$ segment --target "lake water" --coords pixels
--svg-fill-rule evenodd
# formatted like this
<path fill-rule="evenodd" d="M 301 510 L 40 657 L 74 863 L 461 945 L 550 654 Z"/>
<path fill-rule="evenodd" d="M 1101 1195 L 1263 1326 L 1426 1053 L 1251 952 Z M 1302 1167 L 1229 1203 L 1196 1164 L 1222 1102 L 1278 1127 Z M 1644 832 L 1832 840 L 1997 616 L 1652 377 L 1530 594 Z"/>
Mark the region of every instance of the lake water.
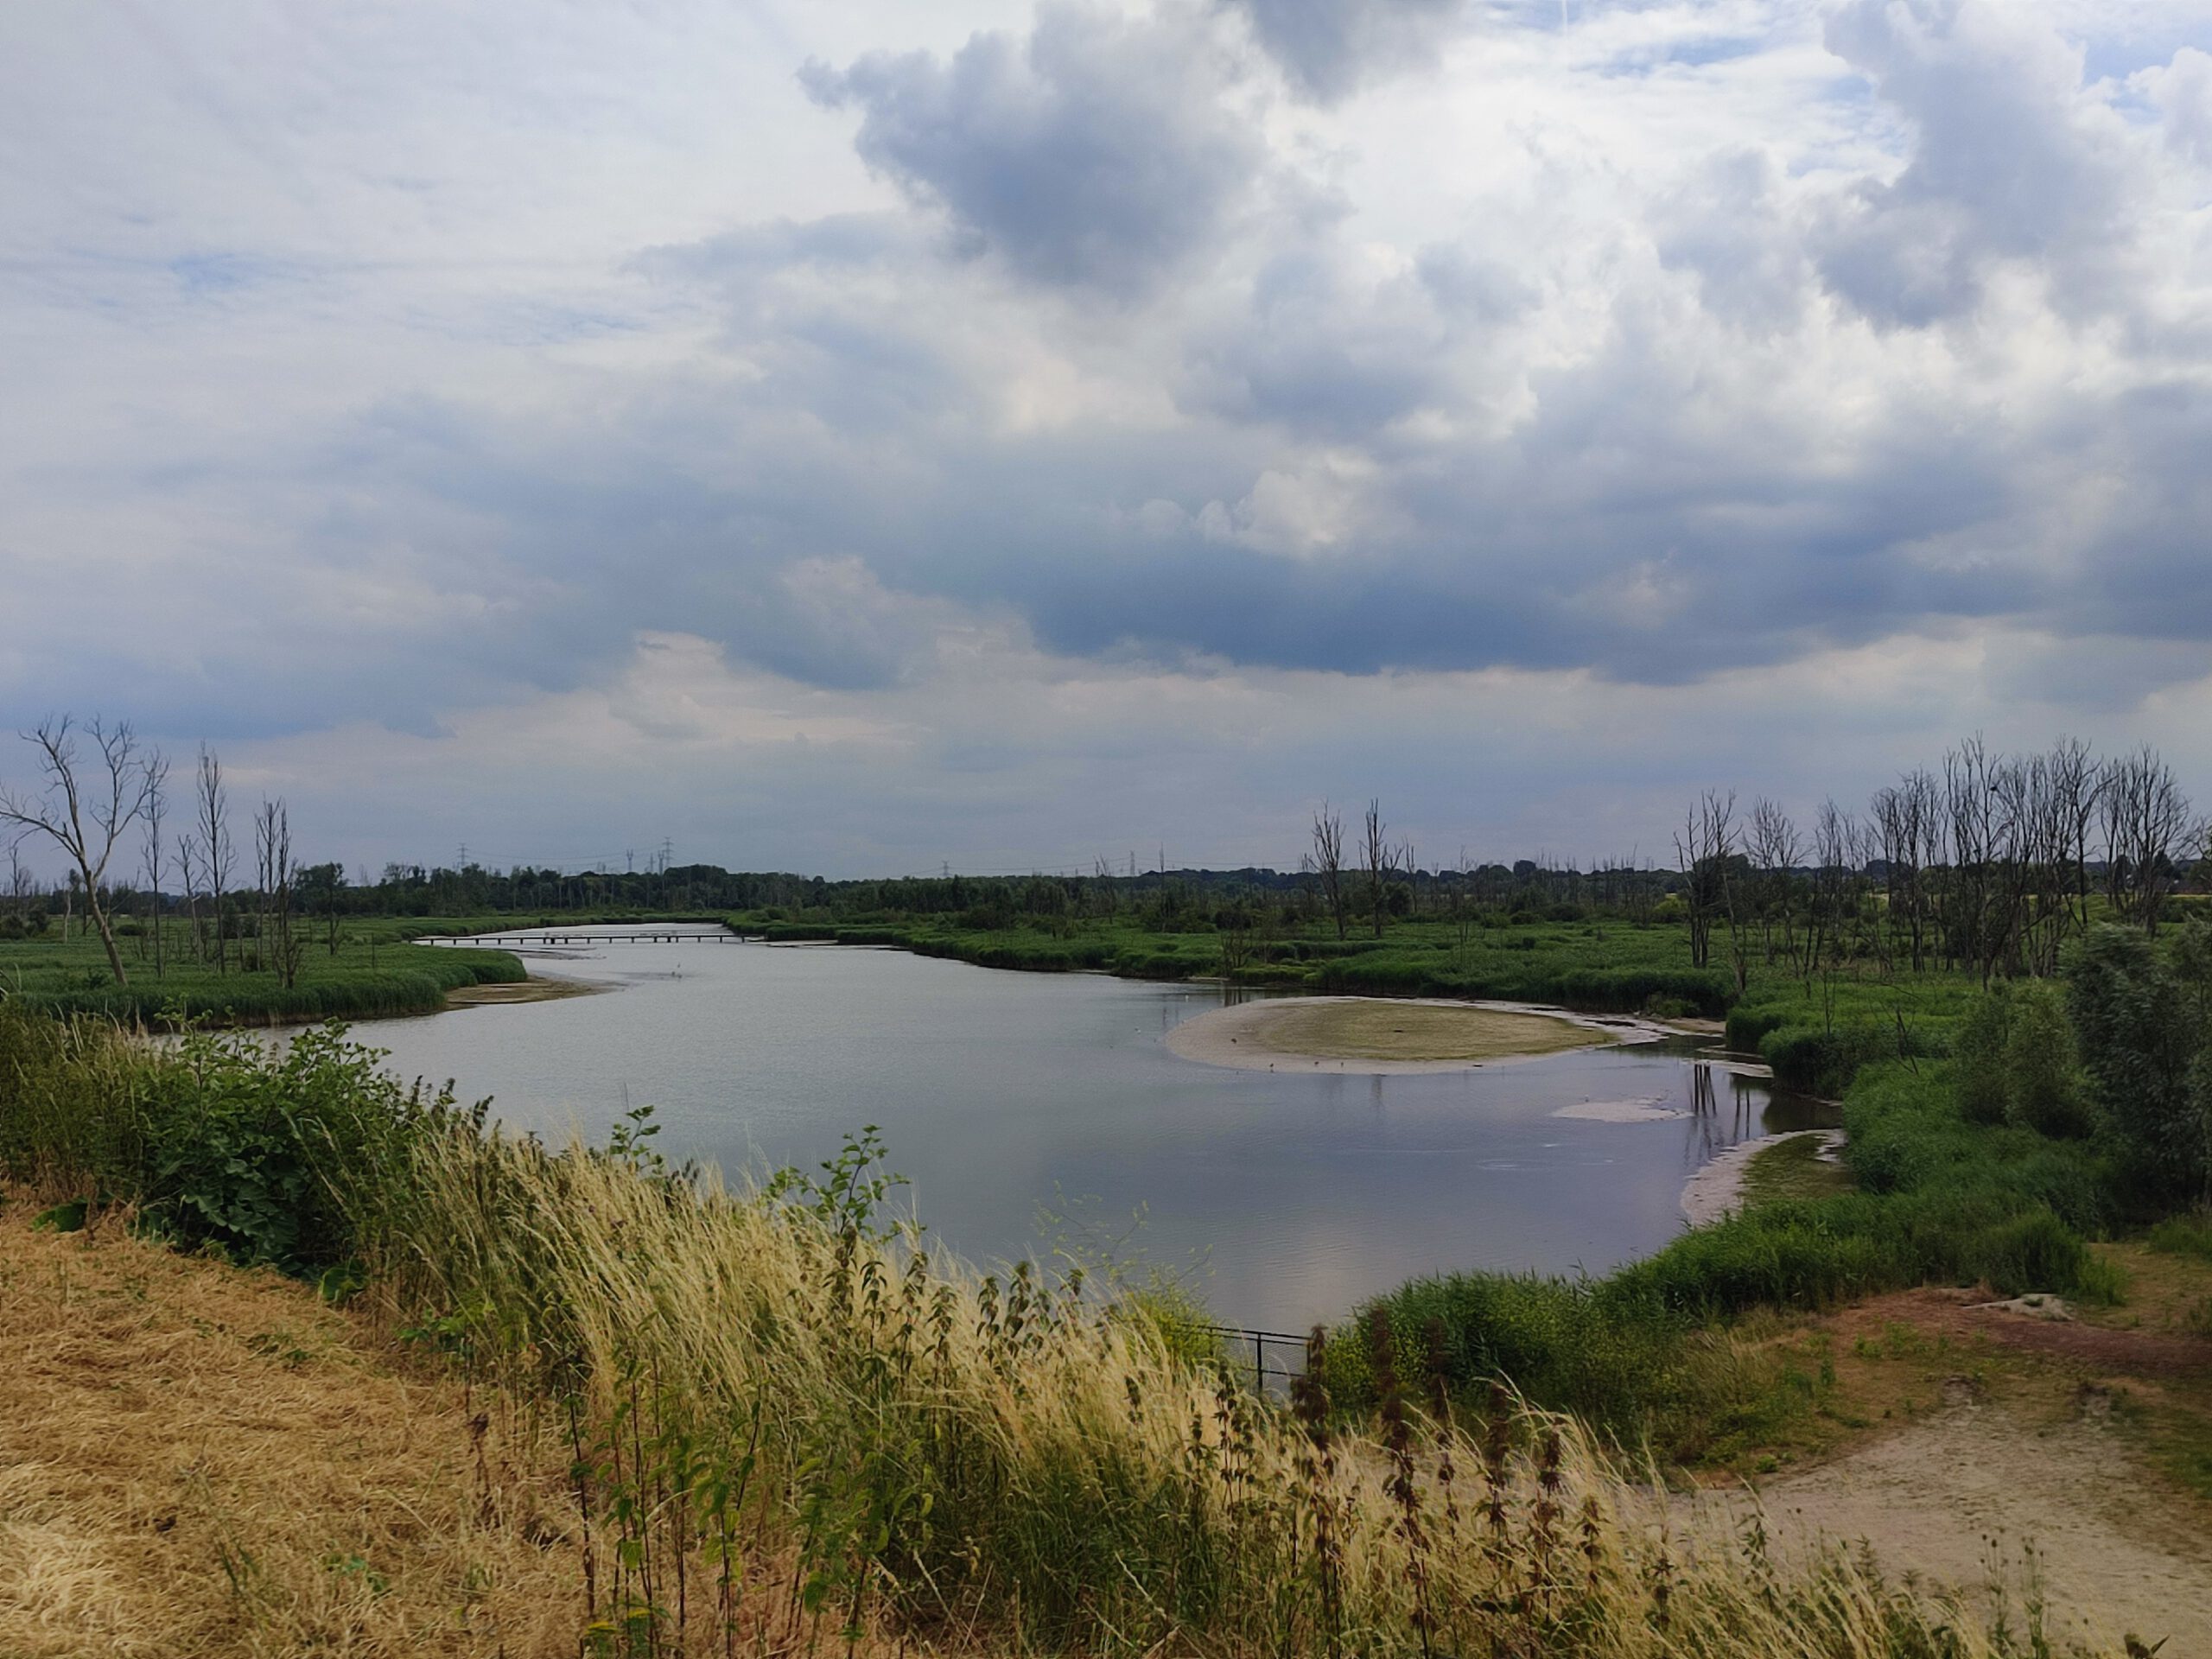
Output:
<path fill-rule="evenodd" d="M 880 1125 L 893 1168 L 912 1179 L 907 1198 L 938 1239 L 982 1264 L 1048 1255 L 1061 1235 L 1183 1273 L 1222 1322 L 1296 1332 L 1412 1275 L 1461 1268 L 1599 1271 L 1659 1247 L 1681 1230 L 1680 1189 L 1696 1167 L 1738 1139 L 1804 1123 L 1804 1105 L 1678 1052 L 1647 1046 L 1592 1050 L 1449 1073 L 1377 1077 L 1233 1071 L 1179 1058 L 1160 1040 L 1178 1022 L 1224 1003 L 1219 988 L 1000 971 L 887 950 L 721 943 L 623 944 L 532 957 L 533 971 L 608 983 L 612 994 L 378 1022 L 361 1030 L 402 1076 L 454 1080 L 464 1099 L 492 1096 L 502 1121 L 558 1139 L 577 1126 L 595 1140 L 631 1105 L 655 1105 L 664 1154 L 713 1160 L 728 1172 L 823 1160 L 862 1124 Z M 1564 1105 L 1656 1097 L 1688 1114 L 1670 1121 L 1616 1124 L 1554 1116 Z"/>

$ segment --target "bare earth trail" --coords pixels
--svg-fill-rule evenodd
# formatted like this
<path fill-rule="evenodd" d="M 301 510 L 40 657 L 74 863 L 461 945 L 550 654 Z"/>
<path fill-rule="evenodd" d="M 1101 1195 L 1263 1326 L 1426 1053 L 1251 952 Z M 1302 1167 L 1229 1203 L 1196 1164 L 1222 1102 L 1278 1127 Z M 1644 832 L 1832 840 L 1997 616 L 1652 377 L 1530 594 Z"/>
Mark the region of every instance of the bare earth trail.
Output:
<path fill-rule="evenodd" d="M 2050 1605 L 2050 1633 L 2066 1640 L 2134 1634 L 2149 1643 L 2170 1637 L 2169 1655 L 2212 1654 L 2212 1552 L 2199 1515 L 2153 1489 L 2107 1427 L 2087 1420 L 2036 1427 L 2009 1410 L 1963 1399 L 1943 1412 L 1817 1469 L 1767 1482 L 1760 1496 L 1770 1530 L 1784 1550 L 1815 1538 L 1870 1544 L 1882 1568 L 1969 1590 L 1985 1588 L 2000 1571 L 2011 1606 L 2018 1611 L 2037 1586 Z M 1720 1507 L 1733 1525 L 1750 1516 L 1750 1499 L 1731 1495 Z M 2032 1550 L 2037 1585 L 2031 1585 L 2025 1553 Z M 2100 1610 L 2086 1620 L 2075 1609 Z"/>
<path fill-rule="evenodd" d="M 1955 1292 L 1924 1290 L 1876 1299 L 1840 1316 L 1836 1334 L 1856 1341 L 1907 1326 L 1923 1338 L 1948 1338 L 1961 1364 L 1974 1352 L 1996 1357 L 1998 1370 L 2031 1376 L 2032 1387 L 1994 1389 L 1964 1373 L 1942 1381 L 1939 1407 L 1821 1465 L 1764 1479 L 1755 1503 L 1748 1492 L 1708 1493 L 1681 1503 L 1681 1513 L 1738 1529 L 1760 1507 L 1778 1547 L 1786 1551 L 1817 1538 L 1869 1546 L 1884 1569 L 1986 1594 L 2001 1584 L 2018 1629 L 2034 1594 L 2048 1602 L 2050 1634 L 2060 1643 L 2132 1635 L 2171 1656 L 2212 1654 L 2212 1504 L 2175 1485 L 2153 1469 L 2119 1421 L 2117 1402 L 2155 1400 L 2166 1386 L 2201 1383 L 2212 1370 L 2212 1343 L 2185 1336 L 2037 1319 Z"/>

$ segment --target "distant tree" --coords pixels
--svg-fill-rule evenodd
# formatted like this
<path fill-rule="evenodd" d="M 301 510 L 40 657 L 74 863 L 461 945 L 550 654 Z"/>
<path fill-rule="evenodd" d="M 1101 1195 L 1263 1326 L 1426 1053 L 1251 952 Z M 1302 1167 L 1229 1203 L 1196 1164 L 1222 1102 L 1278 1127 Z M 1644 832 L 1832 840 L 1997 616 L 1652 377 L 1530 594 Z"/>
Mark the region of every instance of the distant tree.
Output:
<path fill-rule="evenodd" d="M 1777 955 L 1777 927 L 1780 929 L 1779 951 L 1792 951 L 1791 895 L 1794 871 L 1802 855 L 1798 831 L 1784 810 L 1777 803 L 1763 796 L 1753 804 L 1747 847 L 1756 873 L 1758 887 L 1756 909 L 1764 959 L 1771 965 Z"/>
<path fill-rule="evenodd" d="M 281 798 L 274 801 L 264 800 L 254 821 L 259 907 L 257 942 L 263 960 L 289 989 L 296 982 L 303 950 L 293 928 L 294 871 L 287 805 Z"/>
<path fill-rule="evenodd" d="M 327 953 L 334 957 L 338 953 L 340 895 L 346 884 L 342 863 L 334 861 L 301 868 L 294 882 L 310 915 L 319 915 L 323 920 Z"/>
<path fill-rule="evenodd" d="M 210 902 L 213 950 L 219 974 L 225 972 L 226 956 L 224 899 L 232 861 L 232 846 L 227 824 L 227 794 L 219 756 L 203 744 L 199 752 L 196 786 L 197 831 L 203 886 Z"/>
<path fill-rule="evenodd" d="M 173 866 L 191 925 L 191 935 L 198 955 L 203 962 L 208 956 L 208 940 L 200 904 L 198 840 L 195 835 L 188 831 L 179 837 Z"/>
<path fill-rule="evenodd" d="M 1726 861 L 1733 855 L 1735 795 L 1707 790 L 1687 815 L 1684 827 L 1675 837 L 1678 862 L 1684 879 L 1682 895 L 1688 919 L 1693 966 L 1701 969 L 1709 964 L 1712 927 L 1726 904 Z"/>
<path fill-rule="evenodd" d="M 1392 869 L 1392 850 L 1386 838 L 1386 826 L 1381 816 L 1378 799 L 1371 798 L 1363 817 L 1362 857 L 1374 934 L 1378 938 L 1383 934 L 1388 902 L 1387 890 Z"/>
<path fill-rule="evenodd" d="M 164 975 L 162 883 L 163 861 L 162 842 L 168 761 L 157 753 L 150 757 L 146 765 L 143 818 L 145 825 L 143 852 L 149 911 L 149 926 L 154 966 L 157 978 Z"/>
<path fill-rule="evenodd" d="M 1309 866 L 1319 882 L 1334 921 L 1339 941 L 1347 935 L 1347 912 L 1344 879 L 1344 826 L 1342 817 L 1325 800 L 1313 820 Z"/>
<path fill-rule="evenodd" d="M 81 768 L 73 719 L 64 716 L 49 720 L 22 738 L 35 748 L 43 780 L 36 794 L 27 796 L 0 789 L 0 824 L 48 838 L 64 852 L 83 887 L 87 914 L 99 934 L 116 983 L 127 984 L 127 976 L 100 893 L 100 887 L 118 842 L 144 810 L 150 766 L 158 761 L 158 754 L 141 754 L 132 728 L 124 721 L 111 726 L 97 716 L 84 728 L 98 754 L 96 763 Z"/>
<path fill-rule="evenodd" d="M 2108 895 L 2115 912 L 2139 922 L 2147 933 L 2156 933 L 2167 893 L 2175 883 L 2177 857 L 2191 857 L 2202 843 L 2202 827 L 2174 774 L 2155 750 L 2147 745 L 2136 753 L 2107 764 L 2103 774 L 2101 800 L 2106 828 Z"/>
<path fill-rule="evenodd" d="M 2212 928 L 2194 918 L 2170 958 L 2141 933 L 2113 925 L 2094 929 L 2067 969 L 2067 1002 L 2095 1103 L 2129 1153 L 2134 1185 L 2147 1196 L 2202 1203 L 2212 1196 Z"/>

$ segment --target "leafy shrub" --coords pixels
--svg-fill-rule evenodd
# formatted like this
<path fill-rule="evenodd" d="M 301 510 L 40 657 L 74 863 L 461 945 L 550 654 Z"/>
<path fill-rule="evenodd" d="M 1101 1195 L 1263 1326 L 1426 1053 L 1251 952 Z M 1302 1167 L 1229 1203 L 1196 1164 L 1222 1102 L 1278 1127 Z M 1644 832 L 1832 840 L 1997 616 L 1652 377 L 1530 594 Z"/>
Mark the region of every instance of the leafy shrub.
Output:
<path fill-rule="evenodd" d="M 280 1053 L 245 1035 L 194 1033 L 169 1051 L 144 1051 L 111 1025 L 0 1010 L 0 1072 L 12 1085 L 0 1094 L 0 1171 L 54 1196 L 136 1204 L 143 1225 L 188 1248 L 212 1247 L 233 1259 L 304 1274 L 346 1262 L 355 1253 L 359 1218 L 375 1213 L 386 1184 L 399 1178 L 416 1136 L 454 1116 L 451 1094 L 406 1088 L 378 1070 L 381 1052 L 351 1043 L 335 1022 L 296 1034 Z"/>
<path fill-rule="evenodd" d="M 2081 1239 L 2049 1210 L 2038 1208 L 1985 1230 L 1977 1236 L 1968 1254 L 1968 1267 L 1975 1276 L 2005 1296 L 2075 1289 L 2080 1284 L 2089 1254 Z"/>
<path fill-rule="evenodd" d="M 2001 982 L 1975 1000 L 1954 1036 L 1955 1088 L 1961 1115 L 1970 1122 L 1998 1125 L 2007 1119 L 2006 1058 L 2011 1031 L 2012 1005 L 2009 988 Z"/>
<path fill-rule="evenodd" d="M 2130 1193 L 2141 1202 L 2200 1201 L 2212 1192 L 2212 1057 L 2208 1057 L 2208 1026 L 2212 1026 L 2212 950 L 2203 922 L 2190 921 L 2171 962 L 2142 933 L 2113 927 L 2097 928 L 2075 952 L 2067 970 L 2068 1001 L 2094 1100 L 2126 1151 Z"/>
<path fill-rule="evenodd" d="M 2008 1120 L 2052 1136 L 2082 1136 L 2095 1127 L 2081 1076 L 2075 1040 L 2059 988 L 2045 981 L 2033 981 L 2019 986 L 2012 997 L 2008 1032 L 2004 1039 L 2001 1071 L 2004 1111 Z"/>
<path fill-rule="evenodd" d="M 2151 1247 L 2164 1253 L 2190 1256 L 2212 1264 L 2212 1210 L 2202 1210 L 2162 1220 L 2150 1230 L 2147 1241 Z"/>

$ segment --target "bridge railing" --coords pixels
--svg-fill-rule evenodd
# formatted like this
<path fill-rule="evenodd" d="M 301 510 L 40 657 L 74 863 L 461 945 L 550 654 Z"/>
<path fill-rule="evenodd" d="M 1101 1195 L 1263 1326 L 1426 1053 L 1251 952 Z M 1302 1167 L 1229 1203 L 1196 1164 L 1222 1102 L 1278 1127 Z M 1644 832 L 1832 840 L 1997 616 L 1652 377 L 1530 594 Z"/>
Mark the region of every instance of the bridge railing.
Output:
<path fill-rule="evenodd" d="M 1207 1334 L 1220 1342 L 1225 1363 L 1239 1381 L 1249 1380 L 1255 1391 L 1265 1395 L 1285 1395 L 1306 1370 L 1307 1337 L 1295 1334 L 1200 1323 L 1186 1327 Z"/>

